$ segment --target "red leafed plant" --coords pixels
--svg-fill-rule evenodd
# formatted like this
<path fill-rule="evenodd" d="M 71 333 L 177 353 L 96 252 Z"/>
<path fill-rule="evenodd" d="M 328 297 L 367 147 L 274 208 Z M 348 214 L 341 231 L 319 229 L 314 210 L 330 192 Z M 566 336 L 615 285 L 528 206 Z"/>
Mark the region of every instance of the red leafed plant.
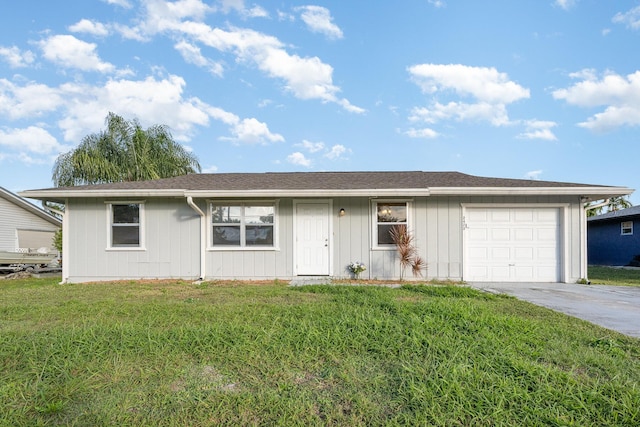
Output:
<path fill-rule="evenodd" d="M 407 267 L 410 267 L 414 277 L 422 276 L 422 272 L 426 267 L 426 263 L 422 257 L 417 253 L 417 249 L 414 244 L 414 236 L 408 231 L 406 226 L 402 225 L 396 225 L 391 228 L 390 235 L 396 247 L 400 263 L 400 280 L 402 281 L 404 277 L 404 272 Z"/>

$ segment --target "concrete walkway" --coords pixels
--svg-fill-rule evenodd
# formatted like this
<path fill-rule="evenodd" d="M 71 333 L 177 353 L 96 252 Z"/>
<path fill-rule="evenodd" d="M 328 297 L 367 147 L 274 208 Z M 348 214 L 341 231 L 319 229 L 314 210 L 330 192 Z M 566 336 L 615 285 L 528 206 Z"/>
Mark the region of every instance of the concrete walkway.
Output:
<path fill-rule="evenodd" d="M 470 283 L 473 288 L 489 292 L 511 295 L 517 298 L 570 315 L 630 336 L 640 338 L 640 287 L 609 286 L 603 285 L 588 285 L 553 283 Z"/>

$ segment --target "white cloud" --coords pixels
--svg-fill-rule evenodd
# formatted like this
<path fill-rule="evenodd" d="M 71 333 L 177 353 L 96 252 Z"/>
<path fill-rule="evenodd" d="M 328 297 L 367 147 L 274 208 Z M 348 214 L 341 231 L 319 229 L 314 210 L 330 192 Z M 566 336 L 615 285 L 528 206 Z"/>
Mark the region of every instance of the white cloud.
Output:
<path fill-rule="evenodd" d="M 296 144 L 296 146 L 300 146 L 302 147 L 311 153 L 315 153 L 324 149 L 326 145 L 322 142 L 312 142 L 307 140 L 303 140 L 301 144 Z"/>
<path fill-rule="evenodd" d="M 551 129 L 558 124 L 554 122 L 550 121 L 531 120 L 526 122 L 525 123 L 526 130 L 517 137 L 524 139 L 540 139 L 544 140 L 553 141 L 557 140 L 557 138 Z"/>
<path fill-rule="evenodd" d="M 176 140 L 184 141 L 188 140 L 195 126 L 204 126 L 208 124 L 209 117 L 198 98 L 184 99 L 182 93 L 186 82 L 180 77 L 171 75 L 163 79 L 148 77 L 143 80 L 110 80 L 103 86 L 93 86 L 71 83 L 63 85 L 59 89 L 65 94 L 65 116 L 59 123 L 66 141 L 78 141 L 85 135 L 99 129 L 109 111 L 113 111 L 126 118 L 138 118 L 143 125 L 164 124 L 170 127 Z"/>
<path fill-rule="evenodd" d="M 405 136 L 406 135 L 412 138 L 420 138 L 433 139 L 438 137 L 439 135 L 440 134 L 432 129 L 428 128 L 417 129 L 411 128 L 405 132 Z"/>
<path fill-rule="evenodd" d="M 287 157 L 287 161 L 295 165 L 298 165 L 306 167 L 310 167 L 311 165 L 311 161 L 305 157 L 303 153 L 299 152 L 294 152 Z"/>
<path fill-rule="evenodd" d="M 343 32 L 337 25 L 333 23 L 333 19 L 329 10 L 324 7 L 312 5 L 297 7 L 295 10 L 300 12 L 300 16 L 302 20 L 312 32 L 321 33 L 331 39 L 339 39 L 343 38 Z"/>
<path fill-rule="evenodd" d="M 245 4 L 244 0 L 220 0 L 219 2 L 221 5 L 220 9 L 225 13 L 228 13 L 232 10 L 234 10 L 244 17 L 251 18 L 268 17 L 269 15 L 267 11 L 262 7 L 257 5 L 247 8 Z"/>
<path fill-rule="evenodd" d="M 111 26 L 115 32 L 116 32 L 126 39 L 133 40 L 141 42 L 146 42 L 150 40 L 149 36 L 147 36 L 145 30 L 142 28 L 137 26 L 131 27 L 121 24 L 115 23 L 111 25 Z"/>
<path fill-rule="evenodd" d="M 277 16 L 279 21 L 285 21 L 294 22 L 296 19 L 295 15 L 289 13 L 278 10 L 277 12 Z"/>
<path fill-rule="evenodd" d="M 96 44 L 82 41 L 71 35 L 54 35 L 39 43 L 45 58 L 65 68 L 76 68 L 83 71 L 97 71 L 103 73 L 110 73 L 115 71 L 115 66 L 107 62 L 101 60 L 96 52 Z"/>
<path fill-rule="evenodd" d="M 565 10 L 568 10 L 576 4 L 577 0 L 555 0 L 555 5 Z"/>
<path fill-rule="evenodd" d="M 221 64 L 205 57 L 202 54 L 199 48 L 185 41 L 180 41 L 174 45 L 185 61 L 187 62 L 206 69 L 215 76 L 222 77 L 224 73 L 224 69 Z"/>
<path fill-rule="evenodd" d="M 640 29 L 640 6 L 637 6 L 624 13 L 618 13 L 612 18 L 612 22 L 616 23 L 625 24 L 629 29 L 636 30 Z"/>
<path fill-rule="evenodd" d="M 506 74 L 498 72 L 495 68 L 475 67 L 458 64 L 441 65 L 437 64 L 420 64 L 409 67 L 408 70 L 413 80 L 425 94 L 433 95 L 433 99 L 428 107 L 415 107 L 409 119 L 413 121 L 421 121 L 431 124 L 446 120 L 468 121 L 466 120 L 486 121 L 495 126 L 504 126 L 510 123 L 506 106 L 519 100 L 529 98 L 529 90 L 510 80 Z M 435 97 L 439 94 L 446 96 L 451 94 L 464 98 L 471 98 L 475 103 L 451 101 L 447 103 L 440 103 Z"/>
<path fill-rule="evenodd" d="M 440 91 L 452 90 L 460 96 L 472 96 L 480 101 L 495 104 L 507 104 L 530 97 L 529 90 L 508 79 L 508 74 L 499 72 L 494 68 L 465 66 L 460 64 L 443 65 L 439 64 L 422 64 L 409 67 L 408 72 L 425 93 L 433 93 Z"/>
<path fill-rule="evenodd" d="M 32 52 L 28 50 L 23 52 L 18 47 L 14 46 L 10 47 L 6 47 L 0 46 L 0 56 L 13 68 L 19 68 L 28 66 L 32 64 L 35 60 L 35 56 Z"/>
<path fill-rule="evenodd" d="M 210 165 L 212 166 L 205 167 L 202 169 L 202 173 L 214 173 L 218 171 L 218 167 L 214 165 Z"/>
<path fill-rule="evenodd" d="M 569 104 L 587 108 L 604 107 L 604 111 L 595 114 L 577 125 L 595 131 L 606 131 L 625 126 L 640 126 L 640 71 L 624 76 L 611 72 L 606 73 L 599 79 L 592 70 L 584 70 L 570 76 L 582 80 L 567 88 L 553 91 L 553 98 L 565 101 Z"/>
<path fill-rule="evenodd" d="M 315 99 L 325 102 L 336 103 L 347 111 L 362 114 L 365 110 L 350 103 L 347 99 L 339 97 L 340 88 L 333 84 L 333 68 L 316 57 L 302 57 L 290 54 L 285 50 L 285 46 L 275 37 L 249 29 L 233 28 L 226 30 L 211 27 L 203 22 L 199 22 L 200 16 L 188 11 L 193 10 L 204 13 L 205 9 L 197 8 L 198 0 L 181 0 L 195 5 L 185 10 L 169 7 L 163 3 L 152 2 L 147 5 L 147 15 L 145 21 L 139 25 L 137 31 L 129 30 L 132 37 L 148 37 L 156 33 L 165 32 L 181 37 L 185 37 L 221 51 L 231 53 L 236 56 L 236 61 L 256 66 L 270 77 L 284 81 L 284 87 L 296 97 L 305 100 Z M 238 6 L 241 2 L 227 2 L 227 7 Z"/>
<path fill-rule="evenodd" d="M 266 124 L 254 118 L 248 118 L 242 119 L 234 114 L 217 107 L 212 107 L 200 102 L 200 106 L 211 117 L 228 125 L 233 136 L 219 139 L 231 141 L 235 143 L 258 144 L 265 144 L 271 142 L 284 142 L 284 136 L 271 132 Z"/>
<path fill-rule="evenodd" d="M 473 104 L 450 102 L 447 104 L 442 104 L 435 102 L 428 108 L 422 107 L 413 109 L 410 117 L 410 121 L 422 121 L 431 124 L 446 120 L 469 121 L 486 121 L 495 126 L 501 126 L 509 124 L 509 120 L 506 108 L 503 104 L 497 104 L 481 103 Z"/>
<path fill-rule="evenodd" d="M 325 154 L 325 157 L 330 158 L 328 159 L 335 160 L 341 158 L 346 154 L 350 153 L 352 151 L 351 150 L 340 144 L 339 144 L 332 146 L 329 152 Z"/>
<path fill-rule="evenodd" d="M 101 0 L 109 4 L 115 5 L 128 9 L 132 8 L 132 6 L 129 0 Z"/>
<path fill-rule="evenodd" d="M 530 171 L 525 174 L 525 178 L 527 179 L 534 180 L 539 180 L 540 178 L 540 176 L 543 172 L 543 170 L 533 170 L 535 171 Z"/>
<path fill-rule="evenodd" d="M 431 4 L 437 8 L 444 7 L 445 5 L 445 3 L 441 0 L 428 0 L 428 3 Z"/>
<path fill-rule="evenodd" d="M 5 79 L 0 79 L 0 114 L 13 120 L 38 117 L 42 115 L 56 110 L 65 104 L 65 98 L 59 89 L 51 88 L 43 84 L 39 84 L 30 82 L 22 86 L 17 85 Z"/>
<path fill-rule="evenodd" d="M 86 33 L 101 37 L 109 35 L 109 29 L 102 23 L 86 19 L 83 19 L 74 24 L 68 27 L 69 31 L 79 33 Z"/>
<path fill-rule="evenodd" d="M 261 143 L 263 144 L 267 142 L 280 142 L 284 141 L 283 135 L 271 133 L 266 124 L 254 118 L 244 118 L 233 126 L 233 133 L 238 142 L 245 143 Z"/>
<path fill-rule="evenodd" d="M 252 7 L 244 10 L 244 15 L 251 18 L 265 18 L 269 17 L 269 15 L 267 11 L 263 8 L 259 6 L 256 5 Z"/>
<path fill-rule="evenodd" d="M 0 129 L 0 147 L 4 147 L 17 152 L 27 152 L 36 153 L 40 155 L 47 154 L 57 154 L 64 151 L 65 147 L 58 143 L 56 139 L 48 131 L 36 126 L 29 126 L 28 128 L 20 129 L 14 129 L 4 130 Z"/>

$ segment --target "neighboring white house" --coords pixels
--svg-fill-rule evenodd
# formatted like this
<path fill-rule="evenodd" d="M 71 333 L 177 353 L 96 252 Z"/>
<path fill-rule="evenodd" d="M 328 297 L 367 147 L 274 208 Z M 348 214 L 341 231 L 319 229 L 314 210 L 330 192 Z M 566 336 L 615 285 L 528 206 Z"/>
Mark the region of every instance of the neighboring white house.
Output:
<path fill-rule="evenodd" d="M 215 279 L 293 279 L 300 276 L 349 277 L 348 264 L 356 260 L 365 263 L 368 269 L 359 277 L 390 280 L 400 278 L 400 267 L 388 230 L 394 225 L 404 225 L 413 234 L 418 253 L 427 262 L 426 278 L 473 281 L 544 282 L 573 282 L 586 277 L 586 218 L 584 206 L 587 201 L 631 194 L 630 188 L 543 181 L 477 177 L 455 172 L 314 172 L 306 173 L 257 173 L 193 174 L 167 179 L 24 191 L 21 196 L 65 204 L 63 235 L 63 281 L 80 282 L 148 278 Z"/>
<path fill-rule="evenodd" d="M 0 186 L 0 251 L 35 251 L 45 248 L 49 251 L 54 252 L 53 241 L 54 234 L 61 227 L 62 223 L 59 219 Z"/>

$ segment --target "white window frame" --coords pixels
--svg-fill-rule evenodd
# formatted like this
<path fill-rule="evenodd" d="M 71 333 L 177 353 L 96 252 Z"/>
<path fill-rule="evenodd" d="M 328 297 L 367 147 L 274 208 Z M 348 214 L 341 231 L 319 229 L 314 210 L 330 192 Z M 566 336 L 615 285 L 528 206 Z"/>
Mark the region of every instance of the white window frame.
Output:
<path fill-rule="evenodd" d="M 111 251 L 146 251 L 145 240 L 145 201 L 134 200 L 132 201 L 111 201 L 105 202 L 107 217 L 107 246 L 106 250 Z M 139 242 L 138 246 L 114 246 L 112 240 L 113 218 L 113 205 L 129 205 L 131 204 L 137 204 L 139 207 Z"/>
<path fill-rule="evenodd" d="M 371 205 L 371 248 L 374 250 L 388 250 L 392 251 L 397 249 L 394 244 L 378 244 L 378 219 L 377 217 L 378 205 L 406 203 L 406 223 L 407 230 L 413 230 L 412 213 L 412 199 L 373 199 Z"/>
<path fill-rule="evenodd" d="M 232 200 L 219 199 L 215 200 L 207 200 L 208 208 L 207 212 L 208 236 L 208 242 L 207 251 L 275 251 L 279 250 L 279 200 Z M 213 218 L 213 205 L 227 206 L 258 207 L 273 207 L 274 211 L 273 232 L 273 246 L 247 246 L 245 241 L 246 235 L 241 234 L 240 242 L 240 246 L 224 245 L 214 245 L 213 240 L 213 231 L 214 227 Z M 244 209 L 243 212 L 243 218 L 241 221 L 241 233 L 247 233 L 246 232 L 244 221 Z"/>
<path fill-rule="evenodd" d="M 624 221 L 622 222 L 621 223 L 621 235 L 633 235 L 633 221 Z"/>

